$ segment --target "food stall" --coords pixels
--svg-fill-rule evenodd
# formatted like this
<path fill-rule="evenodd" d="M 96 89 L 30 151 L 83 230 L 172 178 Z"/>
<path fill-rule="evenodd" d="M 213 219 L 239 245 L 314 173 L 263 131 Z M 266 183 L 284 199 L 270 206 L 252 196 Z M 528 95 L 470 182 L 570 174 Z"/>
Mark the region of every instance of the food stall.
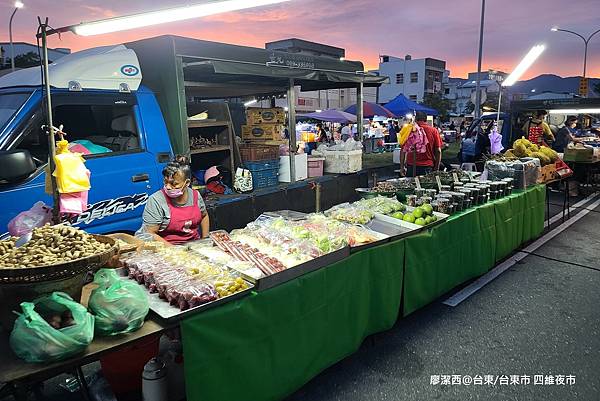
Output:
<path fill-rule="evenodd" d="M 225 400 L 254 399 L 282 399 L 323 370 L 356 350 L 367 335 L 388 329 L 401 317 L 412 313 L 458 285 L 483 274 L 523 243 L 539 235 L 543 229 L 545 192 L 543 184 L 521 189 L 511 188 L 511 180 L 487 183 L 477 180 L 462 172 L 451 174 L 435 174 L 416 180 L 393 180 L 363 192 L 366 199 L 340 205 L 322 213 L 305 214 L 288 211 L 265 213 L 241 230 L 212 232 L 211 239 L 170 248 L 150 241 L 119 257 L 126 273 L 119 280 L 136 284 L 147 296 L 151 312 L 145 324 L 137 331 L 115 338 L 114 344 L 99 336 L 81 353 L 43 368 L 37 364 L 28 364 L 11 356 L 9 365 L 29 375 L 2 374 L 1 381 L 17 381 L 43 376 L 84 363 L 132 341 L 180 324 L 183 343 L 187 395 L 189 399 L 217 398 Z"/>

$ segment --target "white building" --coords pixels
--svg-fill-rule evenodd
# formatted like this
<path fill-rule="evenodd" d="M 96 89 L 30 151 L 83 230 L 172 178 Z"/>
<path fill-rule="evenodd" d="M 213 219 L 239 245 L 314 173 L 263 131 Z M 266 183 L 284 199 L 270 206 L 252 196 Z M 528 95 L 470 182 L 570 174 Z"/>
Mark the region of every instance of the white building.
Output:
<path fill-rule="evenodd" d="M 465 110 L 469 104 L 474 102 L 476 87 L 477 72 L 469 73 L 467 79 L 457 78 L 449 78 L 449 82 L 445 90 L 445 97 L 454 103 L 454 114 L 465 114 Z M 501 71 L 493 70 L 489 70 L 481 73 L 480 78 L 480 90 L 485 93 L 482 96 L 486 97 L 490 94 L 499 92 L 501 86 L 501 82 L 506 78 L 507 74 Z"/>
<path fill-rule="evenodd" d="M 443 82 L 446 65 L 446 61 L 430 58 L 414 59 L 409 55 L 401 58 L 385 55 L 381 55 L 378 72 L 382 76 L 388 76 L 391 83 L 382 85 L 379 90 L 378 102 L 382 104 L 386 103 L 390 101 L 400 94 L 403 94 L 411 100 L 421 102 L 426 93 L 432 93 L 441 92 L 443 88 Z"/>
<path fill-rule="evenodd" d="M 32 52 L 38 55 L 38 50 L 37 45 L 21 42 L 13 42 L 14 52 L 15 57 Z M 9 42 L 0 42 L 0 67 L 5 68 L 10 67 L 11 50 Z M 58 48 L 52 49 L 48 48 L 48 58 L 51 62 L 71 53 L 71 50 L 67 48 Z"/>

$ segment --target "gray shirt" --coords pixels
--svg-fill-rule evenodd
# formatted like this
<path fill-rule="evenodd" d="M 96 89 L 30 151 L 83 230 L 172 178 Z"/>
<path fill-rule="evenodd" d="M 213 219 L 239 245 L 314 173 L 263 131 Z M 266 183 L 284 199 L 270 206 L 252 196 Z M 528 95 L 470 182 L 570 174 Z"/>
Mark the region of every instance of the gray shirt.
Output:
<path fill-rule="evenodd" d="M 148 199 L 143 214 L 143 222 L 145 226 L 152 226 L 159 225 L 159 231 L 162 231 L 166 229 L 170 222 L 170 213 L 169 206 L 165 197 L 164 193 L 160 190 L 151 195 Z M 187 188 L 188 194 L 187 204 L 179 206 L 172 202 L 174 207 L 187 207 L 193 205 L 193 190 L 189 187 Z M 204 216 L 206 213 L 206 207 L 201 196 L 198 194 L 198 206 Z"/>

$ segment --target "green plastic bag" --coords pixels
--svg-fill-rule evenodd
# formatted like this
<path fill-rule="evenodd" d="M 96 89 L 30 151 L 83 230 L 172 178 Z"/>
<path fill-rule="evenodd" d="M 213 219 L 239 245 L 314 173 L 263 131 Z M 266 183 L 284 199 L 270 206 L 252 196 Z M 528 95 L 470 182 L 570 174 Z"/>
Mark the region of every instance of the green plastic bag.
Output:
<path fill-rule="evenodd" d="M 121 279 L 113 269 L 101 269 L 95 274 L 94 283 L 99 286 L 92 291 L 88 306 L 91 313 L 95 315 L 96 323 L 95 325 L 97 333 L 103 335 L 113 335 L 130 332 L 137 330 L 143 325 L 145 318 L 149 311 L 149 306 L 147 296 L 144 289 L 134 282 Z"/>
<path fill-rule="evenodd" d="M 21 303 L 22 312 L 16 320 L 9 339 L 10 345 L 17 356 L 28 362 L 46 362 L 64 359 L 84 351 L 88 344 L 93 340 L 94 332 L 94 318 L 82 305 L 76 302 L 67 294 L 60 292 L 55 292 L 50 295 L 41 297 L 31 302 L 25 302 Z M 55 325 L 67 324 L 68 326 L 58 329 L 53 327 L 42 316 L 52 320 Z"/>

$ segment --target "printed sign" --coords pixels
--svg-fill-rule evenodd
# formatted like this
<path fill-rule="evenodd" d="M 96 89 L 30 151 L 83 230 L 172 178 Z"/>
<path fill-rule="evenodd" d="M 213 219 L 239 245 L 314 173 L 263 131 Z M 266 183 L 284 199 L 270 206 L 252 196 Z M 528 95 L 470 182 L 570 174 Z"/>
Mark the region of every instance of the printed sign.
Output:
<path fill-rule="evenodd" d="M 88 205 L 88 210 L 76 217 L 72 224 L 75 225 L 83 224 L 88 225 L 94 221 L 117 214 L 126 213 L 146 204 L 149 195 L 145 193 L 125 196 L 113 199 L 104 200 Z"/>
<path fill-rule="evenodd" d="M 139 74 L 139 68 L 133 65 L 123 65 L 120 69 L 121 73 L 127 76 L 135 76 Z"/>

